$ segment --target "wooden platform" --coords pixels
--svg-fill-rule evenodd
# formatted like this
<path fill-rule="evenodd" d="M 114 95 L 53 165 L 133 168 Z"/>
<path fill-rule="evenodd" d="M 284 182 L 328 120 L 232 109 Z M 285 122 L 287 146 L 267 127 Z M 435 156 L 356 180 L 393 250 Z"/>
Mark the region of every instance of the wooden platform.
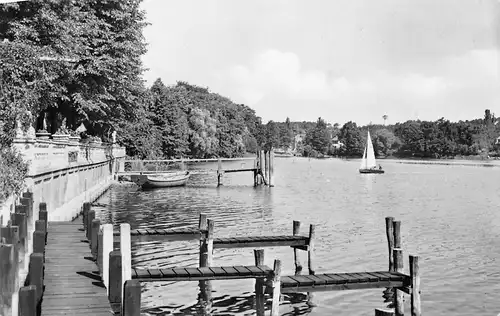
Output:
<path fill-rule="evenodd" d="M 410 282 L 410 276 L 394 272 L 363 272 L 359 273 L 346 273 L 324 274 L 309 275 L 289 276 L 281 276 L 281 293 L 325 291 L 348 290 L 378 288 L 392 287 L 399 288 L 409 286 Z"/>
<path fill-rule="evenodd" d="M 226 267 L 217 267 L 183 268 L 151 269 L 144 269 L 132 268 L 132 279 L 137 279 L 141 281 L 189 281 L 212 280 L 244 279 L 255 278 L 266 278 L 270 276 L 272 272 L 272 269 L 266 266 L 230 266 Z"/>
<path fill-rule="evenodd" d="M 174 228 L 172 229 L 134 229 L 130 231 L 131 238 L 137 238 L 151 240 L 198 240 L 204 236 L 207 233 L 198 229 L 200 228 Z M 113 234 L 115 236 L 120 236 L 120 231 L 114 231 Z"/>
<path fill-rule="evenodd" d="M 222 238 L 214 238 L 213 245 L 214 248 L 240 248 L 251 247 L 255 248 L 262 247 L 290 246 L 294 247 L 307 246 L 309 243 L 309 238 L 304 236 L 250 236 L 248 237 Z"/>
<path fill-rule="evenodd" d="M 86 316 L 90 315 L 99 316 L 108 316 L 112 315 L 106 291 L 97 272 L 98 268 L 93 261 L 86 258 L 91 256 L 88 242 L 84 242 L 86 238 L 84 232 L 80 230 L 83 225 L 79 222 L 50 222 L 48 228 L 48 233 L 45 258 L 45 289 L 42 302 L 42 316 L 65 315 Z"/>

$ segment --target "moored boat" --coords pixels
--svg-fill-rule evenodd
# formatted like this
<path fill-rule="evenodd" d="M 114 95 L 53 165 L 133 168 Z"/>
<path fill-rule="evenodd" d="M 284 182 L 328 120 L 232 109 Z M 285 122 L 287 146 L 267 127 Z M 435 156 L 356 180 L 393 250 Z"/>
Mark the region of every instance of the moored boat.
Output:
<path fill-rule="evenodd" d="M 178 173 L 170 173 L 150 175 L 142 175 L 141 178 L 143 183 L 141 184 L 142 188 L 161 188 L 172 187 L 185 186 L 190 176 L 189 171 Z"/>

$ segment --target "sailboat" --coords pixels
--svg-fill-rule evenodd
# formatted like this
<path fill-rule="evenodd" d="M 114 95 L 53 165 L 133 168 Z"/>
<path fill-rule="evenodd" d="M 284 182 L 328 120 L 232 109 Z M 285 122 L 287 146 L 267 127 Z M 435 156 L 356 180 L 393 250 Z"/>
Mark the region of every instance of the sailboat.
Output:
<path fill-rule="evenodd" d="M 359 171 L 361 173 L 368 173 L 381 174 L 385 171 L 381 169 L 377 169 L 375 156 L 373 146 L 370 135 L 370 132 L 368 131 L 366 146 L 365 146 L 363 155 Z"/>

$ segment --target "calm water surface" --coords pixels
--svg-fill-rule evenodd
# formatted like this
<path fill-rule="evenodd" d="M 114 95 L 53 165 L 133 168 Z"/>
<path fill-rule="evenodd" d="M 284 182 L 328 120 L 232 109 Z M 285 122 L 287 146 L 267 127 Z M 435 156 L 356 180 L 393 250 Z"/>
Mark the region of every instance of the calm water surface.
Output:
<path fill-rule="evenodd" d="M 384 162 L 385 175 L 359 175 L 357 161 L 327 160 L 313 160 L 293 158 L 276 158 L 275 188 L 259 187 L 253 189 L 251 173 L 225 175 L 225 186 L 217 188 L 215 175 L 193 175 L 187 187 L 141 191 L 134 186 L 117 185 L 98 201 L 108 206 L 96 215 L 102 220 L 116 224 L 129 222 L 132 229 L 149 227 L 166 228 L 197 225 L 199 213 L 203 212 L 215 221 L 215 235 L 219 237 L 274 234 L 292 234 L 292 220 L 300 220 L 305 228 L 310 224 L 317 224 L 316 272 L 354 272 L 387 269 L 388 254 L 385 233 L 385 216 L 392 216 L 401 221 L 405 266 L 408 272 L 408 253 L 421 256 L 422 309 L 426 315 L 497 315 L 500 311 L 500 300 L 497 293 L 500 289 L 500 180 L 500 168 L 460 166 L 412 165 Z M 285 295 L 279 311 L 284 315 L 374 315 L 374 308 L 383 307 L 382 289 L 315 293 L 314 301 L 318 306 L 309 308 L 305 294 Z M 159 283 L 144 283 L 142 301 L 143 315 L 196 315 L 201 313 L 199 299 L 200 288 L 197 282 L 163 282 Z M 198 266 L 198 242 L 145 242 L 133 241 L 132 250 L 133 266 L 155 267 Z M 212 315 L 254 315 L 253 281 L 249 280 L 212 281 Z M 216 249 L 214 255 L 214 265 L 253 265 L 253 249 L 243 249 Z M 271 267 L 275 258 L 282 259 L 284 274 L 294 274 L 293 251 L 287 247 L 265 249 L 265 264 Z M 300 256 L 305 267 L 307 258 L 304 251 Z M 409 296 L 405 306 L 409 314 Z"/>

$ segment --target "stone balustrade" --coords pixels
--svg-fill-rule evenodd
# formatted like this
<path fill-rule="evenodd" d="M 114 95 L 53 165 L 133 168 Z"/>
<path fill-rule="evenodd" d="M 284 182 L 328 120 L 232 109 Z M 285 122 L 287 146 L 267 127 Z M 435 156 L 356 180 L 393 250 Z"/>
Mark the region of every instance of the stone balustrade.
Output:
<path fill-rule="evenodd" d="M 47 137 L 38 137 L 34 138 L 26 137 L 15 139 L 13 145 L 23 156 L 25 161 L 29 162 L 29 176 L 35 176 L 44 173 L 71 167 L 102 162 L 115 158 L 125 157 L 125 148 L 114 144 L 95 142 L 84 143 L 80 142 L 79 137 L 58 137 L 55 134 L 53 139 L 47 139 Z"/>

